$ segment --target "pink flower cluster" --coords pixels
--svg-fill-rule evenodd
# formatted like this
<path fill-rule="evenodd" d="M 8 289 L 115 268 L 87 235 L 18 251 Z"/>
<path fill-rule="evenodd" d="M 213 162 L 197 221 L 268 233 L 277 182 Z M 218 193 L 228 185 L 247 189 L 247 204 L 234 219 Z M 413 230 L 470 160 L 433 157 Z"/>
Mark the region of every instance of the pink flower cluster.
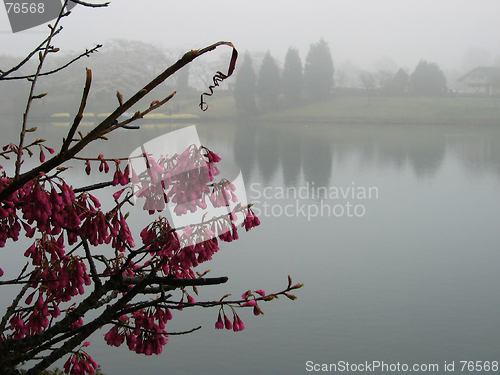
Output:
<path fill-rule="evenodd" d="M 248 231 L 254 227 L 260 225 L 260 221 L 258 218 L 251 209 L 250 206 L 246 211 L 246 216 L 244 220 L 243 225 L 245 227 L 246 231 Z"/>
<path fill-rule="evenodd" d="M 126 166 L 123 172 L 121 170 L 119 166 L 120 162 L 119 158 L 114 160 L 116 168 L 113 178 L 113 187 L 119 184 L 123 186 L 127 185 L 130 181 L 129 176 L 129 165 Z M 103 172 L 108 173 L 110 168 L 108 163 L 103 154 L 99 154 L 98 159 L 100 161 L 99 168 L 99 172 Z M 85 167 L 86 165 L 85 171 L 88 176 L 91 172 L 91 165 L 90 160 L 85 160 Z"/>
<path fill-rule="evenodd" d="M 242 321 L 232 306 L 230 306 L 233 314 L 233 320 L 232 324 L 231 321 L 224 311 L 224 307 L 220 308 L 217 322 L 215 324 L 215 329 L 222 329 L 226 328 L 227 330 L 240 331 L 244 329 L 245 327 Z M 261 297 L 265 297 L 266 295 L 264 290 L 260 289 L 260 290 L 253 291 L 249 290 L 242 294 L 242 298 L 246 301 L 239 306 L 244 307 L 252 307 L 254 315 L 257 316 L 263 314 L 262 310 L 260 308 L 257 303 L 256 294 L 260 295 Z"/>
<path fill-rule="evenodd" d="M 236 188 L 233 183 L 226 179 L 222 179 L 219 183 L 213 184 L 213 190 L 209 197 L 209 198 L 212 203 L 214 207 L 218 207 L 229 206 L 231 201 L 234 203 L 238 202 L 238 199 L 235 193 Z"/>
<path fill-rule="evenodd" d="M 247 292 L 243 293 L 242 298 L 248 301 L 244 303 L 240 306 L 245 307 L 253 307 L 253 312 L 255 316 L 257 316 L 263 314 L 262 310 L 260 308 L 257 303 L 257 301 L 255 298 L 255 293 L 263 297 L 266 295 L 264 290 L 260 289 L 253 292 L 249 290 Z"/>
<path fill-rule="evenodd" d="M 85 351 L 79 350 L 78 352 L 71 355 L 66 362 L 64 366 L 65 373 L 75 375 L 95 374 L 98 367 L 98 365 Z M 86 341 L 82 346 L 88 346 L 90 342 Z"/>
<path fill-rule="evenodd" d="M 88 239 L 93 246 L 97 246 L 101 244 L 107 244 L 111 243 L 112 247 L 118 251 L 124 251 L 127 245 L 134 248 L 135 244 L 131 232 L 123 216 L 120 211 L 114 210 L 106 214 L 99 209 L 100 203 L 92 195 L 81 194 L 77 202 L 77 206 L 82 208 L 80 216 L 82 223 L 78 234 L 83 237 Z"/>
<path fill-rule="evenodd" d="M 222 329 L 226 328 L 227 330 L 231 330 L 235 331 L 235 332 L 244 330 L 245 327 L 243 322 L 236 312 L 233 309 L 233 322 L 228 318 L 223 309 L 222 308 L 219 312 L 218 319 L 216 323 L 215 324 L 215 328 L 218 329 Z"/>
<path fill-rule="evenodd" d="M 131 181 L 139 187 L 136 196 L 146 198 L 143 208 L 152 214 L 156 211 L 161 211 L 165 209 L 165 204 L 171 201 L 176 204 L 174 211 L 178 216 L 191 212 L 195 212 L 198 208 L 206 209 L 207 205 L 204 197 L 211 192 L 208 186 L 220 172 L 214 164 L 221 160 L 219 156 L 204 147 L 199 147 L 192 145 L 182 153 L 171 158 L 164 158 L 156 162 L 149 154 L 143 153 L 147 169 L 140 179 L 133 168 Z"/>
<path fill-rule="evenodd" d="M 68 209 L 68 206 L 72 206 L 72 202 L 75 198 L 71 189 L 64 182 L 52 184 L 51 191 L 46 191 L 38 179 L 34 179 L 13 194 L 7 199 L 0 203 L 0 226 L 2 229 L 0 232 L 0 247 L 4 247 L 8 238 L 17 241 L 22 225 L 26 232 L 26 237 L 33 237 L 36 228 L 41 232 L 56 234 L 61 232 L 62 227 L 75 227 L 71 224 L 79 225 L 78 216 Z M 10 179 L 4 176 L 0 180 L 0 192 L 11 183 Z M 22 211 L 24 222 L 19 218 L 17 213 L 18 209 Z M 57 192 L 56 187 L 61 191 Z"/>
<path fill-rule="evenodd" d="M 113 194 L 117 206 L 109 212 L 102 212 L 100 201 L 89 193 L 76 194 L 57 173 L 52 177 L 41 174 L 0 203 L 0 247 L 5 246 L 7 239 L 18 240 L 22 228 L 31 239 L 37 230 L 40 236 L 23 254 L 30 259 L 33 270 L 29 275 L 29 286 L 34 289 L 25 300 L 25 307 L 18 307 L 9 320 L 10 337 L 19 339 L 40 333 L 47 329 L 65 310 L 60 304 L 84 293 L 84 288 L 92 282 L 85 263 L 90 261 L 75 254 L 79 246 L 66 254 L 65 243 L 73 245 L 84 239 L 92 246 L 109 245 L 115 250 L 115 257 L 103 260 L 107 268 L 95 277 L 106 277 L 112 272 L 121 268 L 128 256 L 125 252 L 135 247 L 131 232 L 120 209 L 130 196 L 118 202 L 125 188 Z M 206 148 L 192 145 L 180 155 L 155 161 L 151 156 L 143 154 L 148 169 L 138 177 L 130 164 L 121 172 L 119 159 L 114 161 L 117 167 L 111 184 L 126 186 L 130 180 L 140 189 L 135 195 L 145 198 L 144 208 L 151 213 L 163 210 L 169 201 L 175 204 L 175 214 L 181 215 L 208 207 L 206 197 L 214 207 L 230 206 L 230 202 L 236 203 L 235 187 L 229 180 L 213 181 L 220 172 L 215 164 L 221 160 L 219 156 Z M 144 255 L 137 265 L 129 259 L 129 267 L 122 273 L 129 277 L 145 271 L 149 265 L 159 266 L 163 275 L 178 278 L 197 278 L 193 268 L 211 259 L 219 249 L 218 240 L 230 242 L 239 238 L 236 223 L 238 214 L 245 216 L 242 225 L 247 231 L 261 223 L 249 206 L 238 205 L 233 211 L 217 218 L 208 218 L 202 223 L 181 228 L 183 232 L 174 230 L 166 219 L 161 217 L 141 231 Z M 104 337 L 108 345 L 119 346 L 126 341 L 130 350 L 147 355 L 160 354 L 169 339 L 164 325 L 173 318 L 169 308 L 154 306 L 122 316 Z M 81 349 L 72 354 L 64 366 L 65 372 L 73 374 L 94 374 L 98 365 Z M 221 307 L 215 328 L 241 331 L 246 327 L 232 306 L 232 322 Z M 256 315 L 262 314 L 253 294 L 249 291 L 242 306 L 252 306 Z M 109 173 L 108 160 L 99 154 L 99 171 Z M 0 177 L 0 191 L 10 184 L 11 180 L 3 173 Z M 182 298 L 178 309 L 196 302 L 186 292 L 187 302 Z M 81 318 L 71 324 L 70 328 L 75 329 L 84 324 Z M 90 160 L 85 161 L 87 175 L 91 172 Z"/>
<path fill-rule="evenodd" d="M 31 308 L 13 315 L 9 322 L 14 338 L 21 338 L 43 332 L 49 325 L 49 317 L 56 318 L 61 314 L 59 307 L 59 303 L 65 301 L 70 301 L 73 296 L 84 293 L 84 285 L 90 285 L 91 281 L 86 271 L 86 266 L 80 258 L 75 256 L 63 256 L 59 261 L 51 263 L 44 260 L 42 265 L 36 267 L 31 277 L 35 290 L 26 298 L 25 302 L 28 306 L 32 305 Z M 37 293 L 38 297 L 32 306 L 33 300 Z M 43 282 L 38 283 L 39 279 Z"/>
<path fill-rule="evenodd" d="M 87 238 L 92 245 L 107 244 L 114 238 L 112 246 L 122 252 L 125 248 L 125 244 L 134 247 L 133 239 L 127 224 L 121 214 L 114 211 L 106 215 L 99 209 L 100 203 L 95 197 L 87 193 L 83 193 L 76 197 L 73 191 L 63 180 L 56 182 L 52 179 L 46 178 L 32 180 L 0 204 L 0 247 L 5 246 L 6 240 L 10 238 L 16 241 L 23 225 L 27 237 L 32 237 L 36 229 L 42 233 L 54 235 L 60 234 L 62 230 L 66 230 L 69 245 L 75 244 L 79 236 Z M 40 261 L 40 256 L 35 254 L 31 248 L 26 256 L 30 256 L 35 263 Z M 7 186 L 11 181 L 4 177 L 0 181 L 0 190 Z M 63 240 L 61 236 L 58 246 L 64 248 Z M 125 243 L 116 239 L 118 233 Z M 22 220 L 17 213 L 19 209 L 22 213 Z M 50 185 L 50 191 L 45 189 L 45 185 Z"/>
<path fill-rule="evenodd" d="M 41 279 L 43 281 L 40 289 L 44 290 L 49 298 L 57 303 L 70 301 L 75 295 L 84 295 L 84 285 L 91 285 L 91 280 L 86 271 L 86 266 L 82 260 L 77 256 L 63 256 L 60 262 L 36 269 L 32 277 L 35 280 Z"/>
<path fill-rule="evenodd" d="M 48 303 L 43 300 L 42 293 L 39 293 L 39 296 L 33 308 L 29 314 L 23 314 L 19 312 L 13 315 L 9 322 L 10 324 L 10 329 L 14 331 L 13 338 L 21 338 L 43 332 L 44 329 L 48 327 L 50 314 L 54 316 L 60 314 L 59 310 L 56 305 L 53 310 L 49 313 Z M 30 300 L 34 297 L 33 296 L 29 296 Z"/>
<path fill-rule="evenodd" d="M 104 337 L 109 346 L 120 346 L 126 339 L 129 350 L 134 351 L 139 354 L 144 354 L 149 355 L 161 353 L 164 345 L 168 342 L 168 336 L 165 330 L 165 325 L 167 321 L 172 319 L 171 311 L 167 308 L 157 307 L 135 311 L 130 318 L 124 317 L 120 318 L 120 325 L 115 325 Z"/>

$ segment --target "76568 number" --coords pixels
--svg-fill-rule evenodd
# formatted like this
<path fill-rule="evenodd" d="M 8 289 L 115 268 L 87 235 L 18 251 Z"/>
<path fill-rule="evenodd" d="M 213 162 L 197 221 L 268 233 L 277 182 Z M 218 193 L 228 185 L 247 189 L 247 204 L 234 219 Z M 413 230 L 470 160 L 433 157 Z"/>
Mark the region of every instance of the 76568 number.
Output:
<path fill-rule="evenodd" d="M 485 371 L 498 371 L 499 369 L 499 362 L 497 361 L 459 361 L 462 365 L 461 371 L 463 371 L 467 370 L 471 372 L 474 371 L 478 372 Z"/>
<path fill-rule="evenodd" d="M 18 14 L 20 13 L 25 14 L 30 13 L 34 14 L 35 13 L 44 13 L 44 3 L 5 3 L 7 7 L 7 13 L 13 12 L 14 13 Z"/>

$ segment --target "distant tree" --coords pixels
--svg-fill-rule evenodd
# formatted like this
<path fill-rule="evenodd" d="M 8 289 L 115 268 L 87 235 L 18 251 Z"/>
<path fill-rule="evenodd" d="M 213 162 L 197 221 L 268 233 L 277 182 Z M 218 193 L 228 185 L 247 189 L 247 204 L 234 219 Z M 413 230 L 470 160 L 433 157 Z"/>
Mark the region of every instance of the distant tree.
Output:
<path fill-rule="evenodd" d="M 361 82 L 362 86 L 365 90 L 370 91 L 374 90 L 377 86 L 377 82 L 376 73 L 365 70 L 362 70 L 358 71 L 358 78 Z"/>
<path fill-rule="evenodd" d="M 335 72 L 335 82 L 337 87 L 347 87 L 349 80 L 349 76 L 347 72 L 343 70 L 336 69 Z"/>
<path fill-rule="evenodd" d="M 264 57 L 261 66 L 257 83 L 257 94 L 259 101 L 260 108 L 266 111 L 276 109 L 279 105 L 279 97 L 281 90 L 281 81 L 279 68 L 268 50 Z"/>
<path fill-rule="evenodd" d="M 442 71 L 436 63 L 430 63 L 424 60 L 421 60 L 410 77 L 411 88 L 416 92 L 428 95 L 435 95 L 444 93 L 447 90 L 446 79 Z"/>
<path fill-rule="evenodd" d="M 410 77 L 408 73 L 404 70 L 400 68 L 390 82 L 388 83 L 387 88 L 390 92 L 401 94 L 408 91 L 410 86 Z"/>
<path fill-rule="evenodd" d="M 394 73 L 390 71 L 386 70 L 377 70 L 375 73 L 376 87 L 383 90 L 386 90 L 390 84 L 394 76 Z"/>
<path fill-rule="evenodd" d="M 323 99 L 329 95 L 334 85 L 334 68 L 329 47 L 326 41 L 322 38 L 317 44 L 311 44 L 306 60 L 304 70 L 304 81 L 306 90 L 309 96 L 315 100 Z"/>
<path fill-rule="evenodd" d="M 237 72 L 233 93 L 238 111 L 247 113 L 256 111 L 257 109 L 255 101 L 256 87 L 256 76 L 253 67 L 252 59 L 250 54 L 246 53 L 241 66 Z"/>
<path fill-rule="evenodd" d="M 111 97 L 115 99 L 116 90 L 112 90 L 110 82 L 120 82 L 120 92 L 124 95 L 130 95 L 134 93 L 137 85 L 147 82 L 153 77 L 159 73 L 164 65 L 164 54 L 162 50 L 154 45 L 138 41 L 120 39 L 116 39 L 111 41 L 97 54 L 92 62 L 94 72 L 107 78 L 103 83 L 96 84 L 95 89 L 101 91 L 108 91 Z"/>
<path fill-rule="evenodd" d="M 296 48 L 290 47 L 286 55 L 284 65 L 281 88 L 286 104 L 294 104 L 298 102 L 302 99 L 303 85 L 304 87 L 303 70 L 302 63 L 300 57 L 299 52 Z"/>
<path fill-rule="evenodd" d="M 368 97 L 368 104 L 371 105 L 371 98 L 373 91 L 377 86 L 377 80 L 376 73 L 364 70 L 360 70 L 359 72 L 358 70 L 358 77 L 361 83 L 363 88 L 367 91 Z"/>

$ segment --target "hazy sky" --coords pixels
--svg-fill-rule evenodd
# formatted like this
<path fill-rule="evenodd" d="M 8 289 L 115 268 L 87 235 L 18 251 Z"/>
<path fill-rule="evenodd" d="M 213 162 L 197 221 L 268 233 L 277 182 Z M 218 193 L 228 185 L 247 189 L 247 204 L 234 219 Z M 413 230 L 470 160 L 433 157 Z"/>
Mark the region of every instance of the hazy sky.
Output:
<path fill-rule="evenodd" d="M 310 44 L 323 37 L 329 44 L 335 65 L 349 60 L 362 68 L 371 68 L 378 62 L 389 57 L 399 66 L 404 66 L 412 70 L 420 59 L 436 62 L 444 69 L 462 68 L 465 54 L 474 47 L 480 64 L 493 64 L 500 52 L 500 1 L 496 0 L 267 0 L 142 0 L 112 0 L 108 8 L 90 9 L 77 6 L 70 17 L 64 21 L 65 31 L 54 43 L 65 50 L 75 50 L 92 47 L 94 43 L 104 43 L 111 38 L 124 38 L 144 41 L 168 47 L 188 49 L 199 48 L 220 40 L 231 40 L 240 51 L 270 51 L 275 58 L 282 62 L 289 46 L 296 46 L 304 60 Z M 43 38 L 46 26 L 14 34 L 10 30 L 6 12 L 0 7 L 0 53 L 21 55 Z"/>

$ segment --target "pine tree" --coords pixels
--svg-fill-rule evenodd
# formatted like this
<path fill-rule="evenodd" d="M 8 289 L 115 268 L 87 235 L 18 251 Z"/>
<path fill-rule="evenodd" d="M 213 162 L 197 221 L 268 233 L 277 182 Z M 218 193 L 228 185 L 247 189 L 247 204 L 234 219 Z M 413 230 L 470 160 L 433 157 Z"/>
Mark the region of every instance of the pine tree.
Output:
<path fill-rule="evenodd" d="M 443 94 L 447 91 L 446 79 L 442 71 L 436 63 L 430 63 L 424 60 L 421 60 L 410 77 L 410 82 L 413 90 L 421 94 L 432 95 Z"/>
<path fill-rule="evenodd" d="M 317 100 L 326 98 L 330 93 L 334 85 L 333 74 L 334 76 L 334 69 L 329 47 L 326 41 L 322 38 L 317 44 L 311 44 L 306 60 L 304 70 L 304 79 L 306 92 L 312 99 Z"/>
<path fill-rule="evenodd" d="M 295 48 L 290 47 L 286 55 L 282 77 L 282 91 L 284 98 L 286 104 L 295 104 L 302 99 L 302 93 L 304 84 L 302 63 L 300 57 L 298 50 Z"/>
<path fill-rule="evenodd" d="M 233 93 L 235 100 L 237 111 L 244 113 L 255 112 L 257 109 L 255 101 L 256 87 L 256 76 L 253 69 L 251 54 L 246 53 L 243 60 L 242 64 L 237 73 Z"/>
<path fill-rule="evenodd" d="M 401 68 L 400 68 L 390 82 L 388 83 L 387 88 L 389 91 L 400 94 L 407 92 L 409 90 L 410 82 L 410 77 L 406 71 Z"/>
<path fill-rule="evenodd" d="M 281 81 L 279 68 L 268 50 L 264 58 L 259 73 L 257 84 L 257 94 L 259 101 L 260 108 L 265 111 L 269 111 L 278 108 L 279 104 L 279 97 L 281 90 Z"/>

